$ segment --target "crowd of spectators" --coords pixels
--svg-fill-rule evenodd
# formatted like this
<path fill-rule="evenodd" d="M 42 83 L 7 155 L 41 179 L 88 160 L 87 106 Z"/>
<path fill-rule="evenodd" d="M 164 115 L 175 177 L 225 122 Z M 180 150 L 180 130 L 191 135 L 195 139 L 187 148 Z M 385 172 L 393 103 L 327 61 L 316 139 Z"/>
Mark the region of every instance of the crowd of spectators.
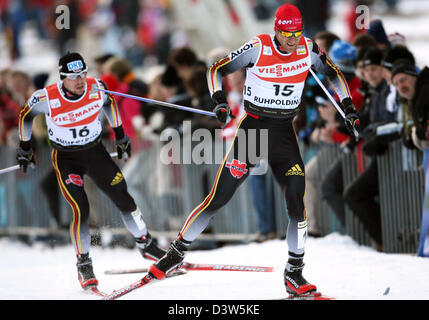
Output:
<path fill-rule="evenodd" d="M 318 169 L 319 152 L 306 163 L 307 186 L 306 197 L 306 205 L 310 224 L 310 233 L 317 235 L 320 231 L 320 201 L 325 201 L 344 228 L 346 221 L 345 207 L 348 206 L 354 216 L 358 218 L 370 236 L 378 250 L 383 250 L 382 229 L 380 210 L 377 157 L 385 154 L 391 141 L 400 140 L 407 149 L 425 149 L 416 143 L 416 139 L 425 143 L 427 125 L 423 123 L 427 119 L 426 110 L 429 105 L 422 94 L 415 91 L 419 82 L 423 85 L 427 81 L 426 68 L 422 70 L 417 66 L 413 53 L 407 48 L 406 39 L 398 33 L 387 34 L 381 20 L 371 21 L 370 28 L 363 33 L 357 34 L 351 43 L 343 40 L 334 33 L 325 31 L 315 34 L 315 41 L 330 57 L 343 73 L 350 89 L 350 93 L 359 115 L 361 124 L 359 142 L 349 136 L 343 125 L 343 121 L 332 104 L 312 81 L 308 81 L 304 103 L 309 112 L 302 115 L 306 120 L 304 126 L 302 119 L 297 119 L 296 123 L 300 137 L 306 145 L 320 146 L 333 145 L 339 146 L 341 153 L 326 172 L 320 173 Z M 359 175 L 348 186 L 343 185 L 343 172 L 342 159 L 344 154 L 355 153 L 361 158 L 366 158 L 366 163 L 358 162 Z M 379 133 L 389 125 L 394 125 L 395 129 Z M 420 115 L 421 119 L 416 116 L 416 112 Z"/>
<path fill-rule="evenodd" d="M 22 40 L 24 30 L 31 23 L 36 30 L 38 40 L 50 40 L 61 56 L 70 51 L 76 51 L 79 36 L 83 29 L 88 29 L 94 38 L 98 40 L 101 52 L 109 52 L 124 57 L 134 66 L 140 66 L 146 58 L 154 63 L 165 63 L 168 55 L 174 33 L 167 22 L 170 14 L 171 2 L 163 0 L 135 0 L 123 1 L 113 0 L 109 1 L 87 0 L 83 1 L 77 0 L 2 0 L 0 4 L 0 22 L 11 60 L 16 60 L 22 57 L 25 44 Z"/>

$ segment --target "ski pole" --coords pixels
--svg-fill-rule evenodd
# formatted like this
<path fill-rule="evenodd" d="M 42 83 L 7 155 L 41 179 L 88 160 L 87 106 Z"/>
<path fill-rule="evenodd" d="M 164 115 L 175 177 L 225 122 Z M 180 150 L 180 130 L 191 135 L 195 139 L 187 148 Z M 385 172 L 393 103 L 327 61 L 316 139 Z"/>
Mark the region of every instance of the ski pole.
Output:
<path fill-rule="evenodd" d="M 314 72 L 311 68 L 309 69 L 313 77 L 314 78 L 325 93 L 329 99 L 330 99 L 334 106 L 341 115 L 344 119 L 345 117 L 344 111 L 339 107 L 339 106 L 335 100 L 331 95 L 327 89 Z"/>
<path fill-rule="evenodd" d="M 157 104 L 159 105 L 177 109 L 191 112 L 210 116 L 215 117 L 217 115 L 213 112 L 192 108 L 171 103 L 145 98 L 128 94 L 102 89 L 97 90 L 101 91 L 115 95 L 121 96 L 141 101 L 149 103 Z"/>
<path fill-rule="evenodd" d="M 19 165 L 13 165 L 15 166 L 8 167 L 0 170 L 0 174 L 1 174 L 17 170 L 18 168 L 19 170 Z"/>
<path fill-rule="evenodd" d="M 309 70 L 313 77 L 331 101 L 334 106 L 343 118 L 345 119 L 345 113 L 337 103 L 336 101 L 332 96 L 327 89 L 320 80 L 311 68 Z M 353 132 L 356 139 L 357 140 L 359 139 L 359 135 L 358 131 L 354 128 L 353 127 Z"/>
<path fill-rule="evenodd" d="M 19 165 L 16 165 L 2 169 L 0 169 L 0 175 L 4 173 L 6 173 L 14 171 L 19 169 L 20 167 Z M 110 153 L 110 156 L 113 158 L 118 156 L 117 152 L 112 152 L 114 153 Z M 31 166 L 31 167 L 35 167 L 33 166 L 35 165 Z"/>

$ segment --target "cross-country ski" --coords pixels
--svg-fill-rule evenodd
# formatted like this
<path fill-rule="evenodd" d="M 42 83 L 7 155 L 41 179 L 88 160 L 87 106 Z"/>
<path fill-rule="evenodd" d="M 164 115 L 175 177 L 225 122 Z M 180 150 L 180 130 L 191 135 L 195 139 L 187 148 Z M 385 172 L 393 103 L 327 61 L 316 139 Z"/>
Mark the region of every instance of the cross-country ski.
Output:
<path fill-rule="evenodd" d="M 115 300 L 133 291 L 141 288 L 148 285 L 158 282 L 159 280 L 155 278 L 150 274 L 146 274 L 143 278 L 125 286 L 122 288 L 115 290 L 110 294 L 106 294 L 100 295 L 104 298 L 101 300 Z M 179 269 L 172 272 L 164 278 L 167 279 L 186 274 L 188 272 L 184 269 Z"/>
<path fill-rule="evenodd" d="M 180 267 L 180 269 L 185 269 L 189 271 L 231 271 L 254 272 L 274 272 L 274 267 L 257 266 L 237 265 L 213 264 L 192 263 L 184 262 Z M 119 269 L 112 269 L 104 271 L 105 274 L 114 275 L 136 273 L 141 273 L 148 272 L 149 268 L 144 267 L 142 268 L 133 268 L 125 269 L 127 268 Z"/>

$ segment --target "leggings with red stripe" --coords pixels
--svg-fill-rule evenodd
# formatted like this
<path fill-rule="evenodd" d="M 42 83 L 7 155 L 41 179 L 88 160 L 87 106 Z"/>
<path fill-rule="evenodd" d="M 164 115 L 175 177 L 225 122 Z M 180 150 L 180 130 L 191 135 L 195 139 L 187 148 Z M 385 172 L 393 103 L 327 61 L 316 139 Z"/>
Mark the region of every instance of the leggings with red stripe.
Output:
<path fill-rule="evenodd" d="M 53 149 L 52 154 L 52 159 L 60 189 L 64 197 L 71 207 L 73 212 L 73 216 L 70 226 L 70 234 L 77 256 L 88 253 L 90 246 L 90 235 L 88 223 L 90 205 L 84 187 L 84 175 L 89 176 L 94 183 L 108 196 L 120 211 L 123 220 L 126 227 L 135 238 L 139 238 L 147 233 L 147 230 L 142 217 L 132 197 L 128 192 L 126 183 L 119 168 L 112 159 L 103 145 L 100 143 L 88 149 L 72 151 L 62 151 Z"/>
<path fill-rule="evenodd" d="M 272 170 L 274 176 L 284 192 L 289 219 L 287 234 L 287 240 L 289 251 L 298 254 L 303 254 L 306 231 L 306 224 L 305 209 L 303 200 L 305 191 L 304 164 L 301 157 L 291 119 L 256 118 L 251 115 L 246 115 L 242 119 L 232 144 L 219 168 L 211 191 L 204 201 L 193 210 L 188 217 L 179 235 L 179 239 L 186 244 L 190 243 L 206 228 L 218 209 L 224 206 L 232 197 L 236 189 L 243 183 L 257 163 L 254 162 L 255 155 L 265 158 Z M 264 134 L 268 137 L 268 141 L 264 140 Z"/>

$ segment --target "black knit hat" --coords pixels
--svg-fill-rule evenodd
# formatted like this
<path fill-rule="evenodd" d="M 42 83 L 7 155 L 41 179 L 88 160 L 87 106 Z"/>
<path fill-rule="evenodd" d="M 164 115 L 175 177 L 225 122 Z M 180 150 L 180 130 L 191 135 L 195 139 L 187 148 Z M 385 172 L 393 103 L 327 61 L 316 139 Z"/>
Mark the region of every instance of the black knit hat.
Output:
<path fill-rule="evenodd" d="M 161 82 L 164 86 L 169 87 L 174 87 L 179 86 L 182 82 L 182 80 L 177 73 L 176 69 L 171 65 L 169 63 L 166 68 L 164 72 L 161 77 Z"/>
<path fill-rule="evenodd" d="M 405 59 L 409 60 L 412 64 L 415 64 L 415 59 L 411 51 L 409 51 L 406 47 L 398 45 L 388 50 L 386 53 L 382 63 L 384 67 L 391 70 L 394 62 L 399 59 Z"/>
<path fill-rule="evenodd" d="M 375 20 L 370 23 L 370 26 L 366 33 L 371 35 L 375 38 L 378 43 L 386 44 L 390 43 L 386 34 L 383 24 L 381 20 Z"/>
<path fill-rule="evenodd" d="M 87 70 L 87 67 L 85 62 L 83 58 L 79 53 L 75 52 L 71 53 L 70 52 L 60 58 L 59 63 L 59 70 L 61 77 L 62 78 L 63 78 L 68 74 L 78 73 Z"/>
<path fill-rule="evenodd" d="M 395 61 L 392 67 L 391 76 L 392 80 L 396 74 L 403 73 L 414 76 L 418 76 L 415 65 L 408 60 L 406 59 L 400 59 Z"/>
<path fill-rule="evenodd" d="M 363 58 L 363 64 L 364 66 L 371 65 L 381 65 L 382 59 L 383 59 L 383 55 L 381 50 L 375 47 L 371 47 L 373 48 L 368 49 Z"/>

